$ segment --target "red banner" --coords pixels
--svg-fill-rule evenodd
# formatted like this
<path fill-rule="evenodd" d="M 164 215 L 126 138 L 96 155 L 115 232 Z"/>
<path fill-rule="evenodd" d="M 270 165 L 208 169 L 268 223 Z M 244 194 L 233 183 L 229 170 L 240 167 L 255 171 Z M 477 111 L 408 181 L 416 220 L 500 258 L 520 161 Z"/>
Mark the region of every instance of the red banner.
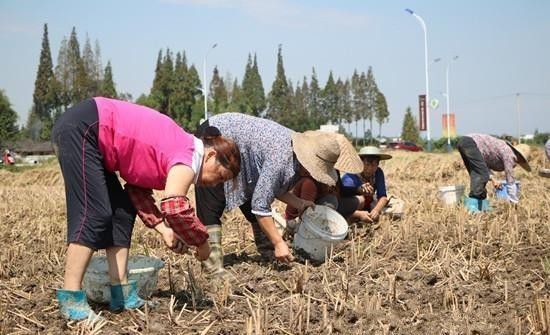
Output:
<path fill-rule="evenodd" d="M 419 95 L 419 130 L 422 131 L 426 131 L 427 129 L 426 114 L 427 107 L 426 102 L 426 95 Z"/>

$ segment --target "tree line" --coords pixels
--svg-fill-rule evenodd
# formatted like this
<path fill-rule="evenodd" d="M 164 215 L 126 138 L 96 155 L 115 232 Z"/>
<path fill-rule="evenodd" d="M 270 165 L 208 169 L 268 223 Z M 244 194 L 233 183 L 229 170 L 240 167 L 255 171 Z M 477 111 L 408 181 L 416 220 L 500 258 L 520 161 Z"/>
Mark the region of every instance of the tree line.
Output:
<path fill-rule="evenodd" d="M 248 54 L 244 75 L 240 81 L 229 74 L 221 76 L 218 67 L 214 67 L 209 84 L 207 104 L 210 114 L 237 112 L 271 119 L 297 131 L 316 129 L 323 124 L 332 123 L 349 133 L 358 133 L 358 126 L 361 122 L 367 137 L 373 137 L 373 124 L 378 123 L 378 135 L 381 135 L 381 126 L 389 120 L 389 113 L 386 99 L 376 83 L 372 67 L 365 72 L 354 71 L 351 78 L 336 78 L 331 70 L 324 88 L 319 82 L 315 68 L 312 68 L 310 77 L 294 83 L 286 77 L 281 46 L 279 44 L 277 56 L 277 72 L 269 92 L 265 93 L 256 55 Z M 0 116 L 0 122 L 14 123 L 2 129 L 14 129 L 16 136 L 10 130 L 7 138 L 15 136 L 28 137 L 37 140 L 48 140 L 55 120 L 71 105 L 89 97 L 100 96 L 132 100 L 130 94 L 118 93 L 113 78 L 113 70 L 110 62 L 103 68 L 99 43 L 95 41 L 94 48 L 87 35 L 82 49 L 77 37 L 76 28 L 72 28 L 69 38 L 63 38 L 59 50 L 55 67 L 52 58 L 48 36 L 48 25 L 44 24 L 41 52 L 35 81 L 32 106 L 25 126 L 19 131 L 12 116 Z M 193 132 L 204 114 L 204 98 L 201 79 L 195 65 L 188 63 L 185 51 L 174 52 L 169 49 L 161 50 L 158 54 L 153 82 L 149 93 L 137 97 L 136 102 L 153 108 L 170 116 L 184 128 Z M 9 102 L 2 92 L 0 99 Z M 355 129 L 350 128 L 355 123 Z"/>

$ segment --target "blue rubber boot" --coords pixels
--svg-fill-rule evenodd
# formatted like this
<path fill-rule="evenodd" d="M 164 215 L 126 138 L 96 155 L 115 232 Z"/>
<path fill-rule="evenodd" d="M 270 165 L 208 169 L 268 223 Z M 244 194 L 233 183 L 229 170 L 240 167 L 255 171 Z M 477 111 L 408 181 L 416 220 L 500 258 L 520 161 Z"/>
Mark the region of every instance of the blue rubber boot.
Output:
<path fill-rule="evenodd" d="M 483 199 L 481 202 L 481 211 L 486 212 L 492 211 L 491 210 L 490 204 L 488 199 Z"/>
<path fill-rule="evenodd" d="M 481 211 L 481 205 L 482 201 L 481 200 L 476 198 L 466 197 L 464 200 L 464 205 L 466 209 L 469 213 L 480 213 Z"/>
<path fill-rule="evenodd" d="M 127 284 L 111 285 L 110 291 L 111 293 L 110 310 L 114 312 L 118 312 L 127 309 L 135 309 L 140 307 L 145 304 L 145 300 L 141 299 L 138 295 L 137 290 L 137 285 L 136 281 L 132 281 Z"/>
<path fill-rule="evenodd" d="M 471 213 L 476 213 L 487 212 L 491 210 L 491 208 L 488 199 L 476 199 L 478 198 L 465 197 L 464 201 L 464 205 L 468 212 Z"/>
<path fill-rule="evenodd" d="M 73 320 L 81 320 L 89 318 L 95 319 L 100 317 L 96 315 L 88 304 L 85 292 L 82 290 L 73 291 L 75 290 L 69 290 L 58 289 L 56 292 L 56 296 L 59 303 L 60 311 L 63 316 L 68 319 Z"/>

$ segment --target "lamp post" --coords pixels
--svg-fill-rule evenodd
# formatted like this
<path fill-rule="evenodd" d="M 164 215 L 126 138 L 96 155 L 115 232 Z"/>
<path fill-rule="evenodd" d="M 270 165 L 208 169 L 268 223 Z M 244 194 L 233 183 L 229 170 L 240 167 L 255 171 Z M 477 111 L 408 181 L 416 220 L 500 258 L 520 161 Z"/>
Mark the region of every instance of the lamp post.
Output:
<path fill-rule="evenodd" d="M 203 85 L 204 105 L 204 120 L 206 121 L 208 118 L 208 109 L 207 105 L 208 93 L 207 81 L 206 76 L 206 64 L 208 55 L 213 49 L 217 47 L 217 43 L 214 43 L 208 50 L 204 58 L 203 65 Z"/>
<path fill-rule="evenodd" d="M 445 75 L 446 89 L 445 93 L 446 101 L 446 110 L 447 118 L 446 122 L 447 130 L 447 149 L 449 152 L 453 149 L 452 148 L 450 140 L 450 99 L 449 78 L 450 66 L 452 62 L 456 61 L 459 57 L 460 56 L 454 56 L 451 61 L 447 62 L 446 66 Z M 442 58 L 438 58 L 433 61 L 438 63 L 441 59 Z"/>
<path fill-rule="evenodd" d="M 422 17 L 421 17 L 412 10 L 407 8 L 405 11 L 412 15 L 417 19 L 421 26 L 423 30 L 424 34 L 424 42 L 425 64 L 425 70 L 426 92 L 426 121 L 427 147 L 428 151 L 431 151 L 431 147 L 432 145 L 431 141 L 430 126 L 430 105 L 429 84 L 428 61 L 428 49 L 427 34 L 427 30 L 426 25 Z"/>
<path fill-rule="evenodd" d="M 520 113 L 520 93 L 516 93 L 515 95 L 516 99 L 515 98 L 516 102 L 517 118 L 517 126 L 518 144 L 521 143 L 521 137 L 520 124 L 521 120 Z"/>

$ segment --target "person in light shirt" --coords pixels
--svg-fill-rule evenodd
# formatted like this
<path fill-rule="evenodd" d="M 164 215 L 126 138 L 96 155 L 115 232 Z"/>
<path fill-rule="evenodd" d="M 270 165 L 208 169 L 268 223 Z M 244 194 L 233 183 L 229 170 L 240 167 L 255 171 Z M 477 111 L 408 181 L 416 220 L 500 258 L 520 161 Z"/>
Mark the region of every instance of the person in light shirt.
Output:
<path fill-rule="evenodd" d="M 465 205 L 470 212 L 478 212 L 488 208 L 486 184 L 491 181 L 494 188 L 506 187 L 508 200 L 512 203 L 518 203 L 519 201 L 516 180 L 514 176 L 514 166 L 519 165 L 527 171 L 531 171 L 528 161 L 530 153 L 530 149 L 528 145 L 524 144 L 519 144 L 515 146 L 508 142 L 485 134 L 469 134 L 459 139 L 457 146 L 458 150 L 467 169 L 470 176 L 470 190 L 469 197 L 465 199 Z M 492 171 L 504 171 L 506 178 L 506 182 L 503 186 L 500 181 L 495 177 Z"/>

